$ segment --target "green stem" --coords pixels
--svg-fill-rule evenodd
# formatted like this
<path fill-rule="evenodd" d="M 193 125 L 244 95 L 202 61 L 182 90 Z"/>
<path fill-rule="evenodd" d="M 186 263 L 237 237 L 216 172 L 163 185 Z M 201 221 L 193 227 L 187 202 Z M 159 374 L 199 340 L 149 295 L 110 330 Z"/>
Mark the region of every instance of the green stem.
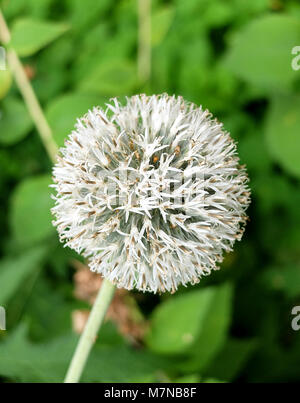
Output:
<path fill-rule="evenodd" d="M 86 326 L 78 344 L 70 365 L 68 372 L 66 376 L 65 383 L 74 383 L 78 382 L 97 334 L 102 323 L 112 298 L 115 288 L 108 280 L 104 280 L 93 307 Z M 53 138 L 51 129 L 46 119 L 42 109 L 18 56 L 14 49 L 9 46 L 7 54 L 8 64 L 13 74 L 18 87 L 22 95 L 29 112 L 33 120 L 50 159 L 55 163 L 58 148 Z M 11 36 L 4 17 L 0 9 L 0 39 L 3 44 L 8 45 L 11 39 Z"/>
<path fill-rule="evenodd" d="M 115 286 L 106 279 L 103 282 L 91 312 L 89 316 L 88 321 L 82 334 L 73 357 L 65 379 L 65 383 L 77 383 L 79 380 L 87 360 L 92 347 L 96 339 L 97 334 L 102 323 L 114 293 Z"/>
<path fill-rule="evenodd" d="M 150 78 L 151 74 L 151 0 L 138 0 L 138 74 L 139 78 L 142 82 L 146 82 Z"/>
<path fill-rule="evenodd" d="M 48 123 L 38 100 L 18 56 L 14 49 L 8 46 L 7 56 L 8 64 L 14 76 L 17 85 L 22 95 L 30 115 L 36 127 L 47 152 L 51 160 L 55 163 L 58 150 L 58 148 L 53 138 L 51 129 Z M 3 44 L 8 45 L 11 39 L 10 33 L 4 17 L 0 9 L 0 39 Z"/>

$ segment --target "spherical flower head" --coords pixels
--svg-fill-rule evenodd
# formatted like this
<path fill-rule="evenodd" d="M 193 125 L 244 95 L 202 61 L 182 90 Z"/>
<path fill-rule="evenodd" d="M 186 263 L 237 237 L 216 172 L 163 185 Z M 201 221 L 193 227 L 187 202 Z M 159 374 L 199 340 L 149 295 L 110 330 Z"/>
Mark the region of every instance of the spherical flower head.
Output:
<path fill-rule="evenodd" d="M 231 250 L 235 241 L 241 238 L 247 217 L 245 212 L 250 202 L 250 193 L 247 185 L 248 179 L 245 168 L 240 166 L 235 143 L 208 111 L 187 102 L 182 98 L 164 94 L 157 96 L 137 95 L 127 99 L 124 106 L 115 98 L 105 111 L 97 106 L 78 121 L 74 130 L 70 135 L 53 170 L 55 194 L 55 206 L 52 210 L 61 241 L 89 259 L 90 269 L 101 274 L 119 287 L 156 292 L 175 291 L 180 284 L 198 283 L 201 277 L 218 268 L 217 264 L 223 260 L 223 253 Z"/>

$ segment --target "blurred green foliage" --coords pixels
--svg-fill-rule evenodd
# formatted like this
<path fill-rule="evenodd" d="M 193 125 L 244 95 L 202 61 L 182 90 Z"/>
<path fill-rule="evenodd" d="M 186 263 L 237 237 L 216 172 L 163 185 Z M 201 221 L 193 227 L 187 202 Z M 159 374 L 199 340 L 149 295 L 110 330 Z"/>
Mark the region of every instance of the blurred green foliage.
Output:
<path fill-rule="evenodd" d="M 152 74 L 149 83 L 138 80 L 136 69 L 138 29 L 136 0 L 43 0 L 2 0 L 1 5 L 12 31 L 12 44 L 19 53 L 53 130 L 55 140 L 60 147 L 79 116 L 96 104 L 103 106 L 110 97 L 129 95 L 139 92 L 180 94 L 188 100 L 202 105 L 214 114 L 237 141 L 242 163 L 248 164 L 253 200 L 249 212 L 250 220 L 243 239 L 221 265 L 221 270 L 202 280 L 200 285 L 179 290 L 177 294 L 160 296 L 134 293 L 140 311 L 149 321 L 149 330 L 138 348 L 120 335 L 112 323 L 106 323 L 84 372 L 83 381 L 151 382 L 156 381 L 191 382 L 230 381 L 251 382 L 300 380 L 300 333 L 291 329 L 291 308 L 300 304 L 300 135 L 300 71 L 292 69 L 292 48 L 300 45 L 300 3 L 295 0 L 152 0 Z M 1 234 L 0 257 L 0 304 L 6 308 L 8 330 L 0 333 L 0 375 L 3 381 L 42 382 L 62 381 L 76 343 L 76 337 L 71 331 L 71 314 L 74 309 L 88 308 L 86 304 L 74 299 L 71 260 L 76 254 L 60 245 L 51 224 L 49 188 L 51 164 L 8 69 L 0 72 L 0 217 Z"/>

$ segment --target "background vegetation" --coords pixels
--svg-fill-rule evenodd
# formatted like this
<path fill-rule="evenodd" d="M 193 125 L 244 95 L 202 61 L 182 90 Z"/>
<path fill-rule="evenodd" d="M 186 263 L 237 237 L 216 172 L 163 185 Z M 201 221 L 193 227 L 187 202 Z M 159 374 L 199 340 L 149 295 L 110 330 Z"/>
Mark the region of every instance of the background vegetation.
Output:
<path fill-rule="evenodd" d="M 300 44 L 300 3 L 295 0 L 152 0 L 151 75 L 142 66 L 147 66 L 147 51 L 143 57 L 143 43 L 139 49 L 137 0 L 5 0 L 0 3 L 12 33 L 12 45 L 17 51 L 46 114 L 56 142 L 61 146 L 78 118 L 94 105 L 103 105 L 111 97 L 145 92 L 149 94 L 165 92 L 178 94 L 209 109 L 237 141 L 242 163 L 247 164 L 253 198 L 249 213 L 250 218 L 244 238 L 226 258 L 219 271 L 202 280 L 200 285 L 181 289 L 174 296 L 119 292 L 84 373 L 83 381 L 105 382 L 174 381 L 207 382 L 212 381 L 264 382 L 300 381 L 300 333 L 291 329 L 291 309 L 300 303 L 300 192 L 299 188 L 300 166 L 300 72 L 292 69 L 292 48 Z M 100 281 L 84 269 L 78 256 L 62 246 L 51 223 L 49 188 L 52 165 L 8 69 L 0 72 L 0 226 L 1 230 L 0 261 L 0 304 L 7 310 L 7 331 L 0 332 L 0 376 L 3 382 L 25 382 L 62 381 L 78 337 L 71 327 L 79 328 Z M 142 64 L 138 73 L 137 59 Z"/>

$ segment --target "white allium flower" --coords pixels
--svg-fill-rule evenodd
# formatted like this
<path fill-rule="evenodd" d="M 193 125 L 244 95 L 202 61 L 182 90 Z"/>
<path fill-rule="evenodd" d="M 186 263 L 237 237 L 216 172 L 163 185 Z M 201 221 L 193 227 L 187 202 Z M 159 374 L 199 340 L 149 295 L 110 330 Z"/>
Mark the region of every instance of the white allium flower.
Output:
<path fill-rule="evenodd" d="M 140 95 L 129 98 L 123 107 L 115 98 L 105 111 L 96 107 L 79 120 L 61 151 L 61 156 L 54 169 L 55 206 L 52 210 L 56 218 L 54 222 L 59 232 L 61 241 L 67 241 L 66 245 L 89 258 L 91 270 L 98 272 L 118 286 L 130 289 L 136 288 L 143 291 L 175 291 L 180 284 L 197 283 L 201 277 L 218 268 L 217 263 L 222 261 L 223 251 L 231 251 L 235 240 L 240 240 L 247 217 L 245 212 L 250 200 L 247 175 L 244 167 L 240 167 L 235 143 L 208 111 L 186 102 L 183 98 L 164 94 L 159 96 Z"/>

